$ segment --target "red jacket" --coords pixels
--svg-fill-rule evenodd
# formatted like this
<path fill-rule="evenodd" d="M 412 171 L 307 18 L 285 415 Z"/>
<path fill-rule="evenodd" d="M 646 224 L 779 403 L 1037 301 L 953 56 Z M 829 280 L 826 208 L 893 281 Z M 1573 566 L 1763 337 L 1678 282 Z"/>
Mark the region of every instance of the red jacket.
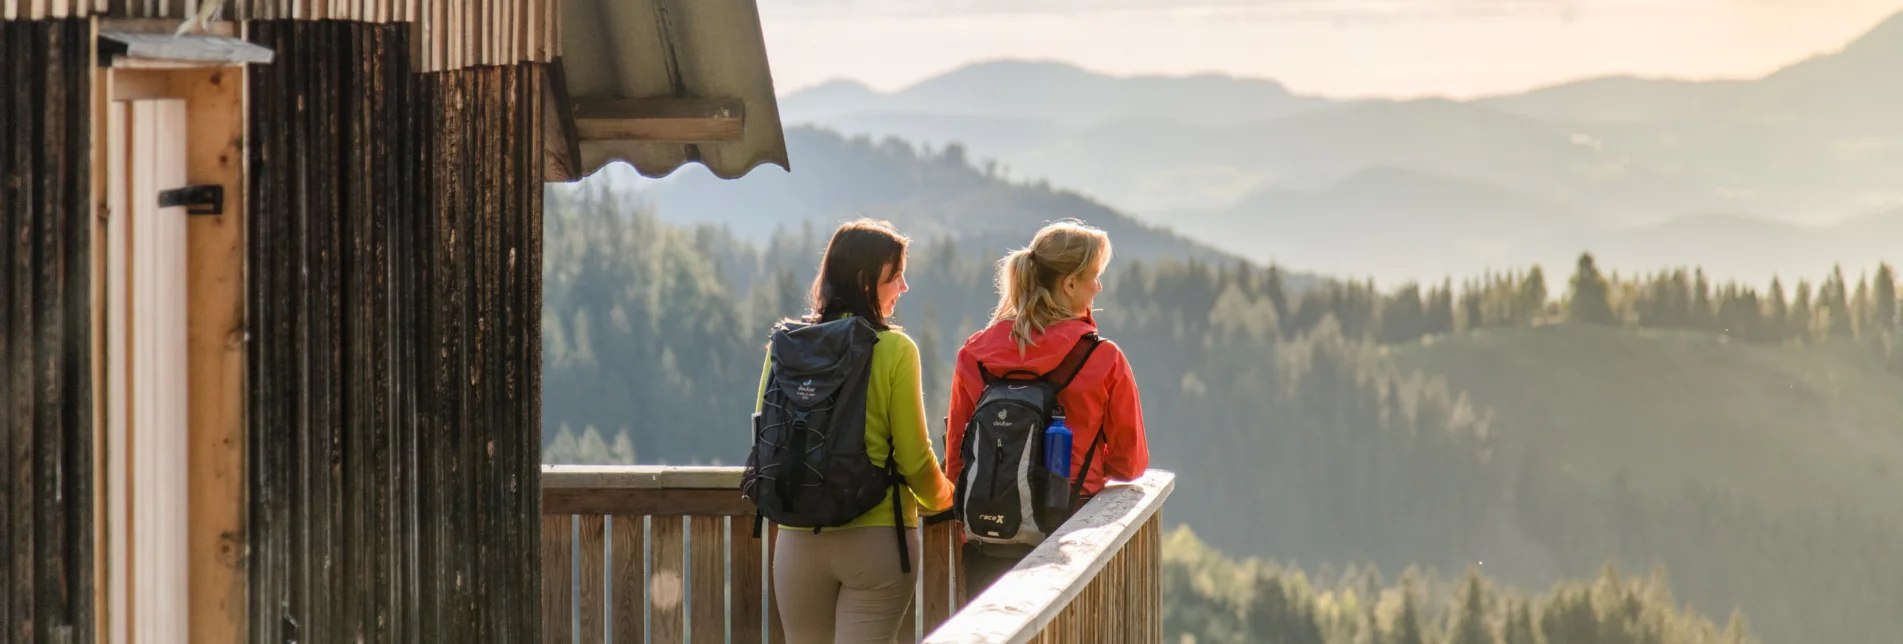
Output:
<path fill-rule="evenodd" d="M 1089 496 L 1102 488 L 1106 479 L 1135 480 L 1147 469 L 1149 459 L 1138 389 L 1125 356 L 1115 344 L 1107 341 L 1100 345 L 1057 399 L 1067 413 L 1067 424 L 1073 432 L 1072 481 L 1083 464 L 1087 450 L 1101 432 L 1106 438 L 1092 462 L 1082 493 Z M 962 473 L 962 437 L 984 387 L 978 363 L 997 376 L 1018 369 L 1044 374 L 1057 366 L 1080 337 L 1097 329 L 1093 321 L 1087 318 L 1062 322 L 1047 328 L 1022 354 L 1010 334 L 1014 323 L 1005 320 L 970 337 L 958 353 L 947 422 L 947 471 L 956 482 Z"/>

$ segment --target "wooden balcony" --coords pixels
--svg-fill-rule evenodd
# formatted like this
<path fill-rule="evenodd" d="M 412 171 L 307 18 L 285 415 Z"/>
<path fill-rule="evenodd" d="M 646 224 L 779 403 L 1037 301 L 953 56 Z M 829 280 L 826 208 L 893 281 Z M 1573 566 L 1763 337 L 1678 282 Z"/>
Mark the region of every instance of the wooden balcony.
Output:
<path fill-rule="evenodd" d="M 776 643 L 785 641 L 771 600 L 771 540 L 752 538 L 752 506 L 738 495 L 740 467 L 546 466 L 542 470 L 544 644 L 617 642 Z M 1160 508 L 1173 489 L 1174 474 L 1152 469 L 1138 481 L 1108 486 L 1015 569 L 967 606 L 960 606 L 956 525 L 948 522 L 926 528 L 917 592 L 901 640 L 932 643 L 1117 642 L 1154 643 L 1161 642 Z"/>

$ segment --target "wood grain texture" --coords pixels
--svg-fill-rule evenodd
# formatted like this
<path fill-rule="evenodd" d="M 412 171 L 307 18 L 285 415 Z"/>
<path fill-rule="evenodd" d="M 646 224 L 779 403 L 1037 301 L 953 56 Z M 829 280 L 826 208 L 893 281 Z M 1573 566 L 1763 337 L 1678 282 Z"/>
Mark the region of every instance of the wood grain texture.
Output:
<path fill-rule="evenodd" d="M 604 641 L 606 609 L 608 601 L 605 591 L 604 579 L 606 562 L 605 551 L 607 546 L 604 517 L 599 515 L 583 515 L 578 518 L 578 538 L 576 543 L 580 553 L 579 562 L 579 584 L 575 602 L 580 614 L 579 623 L 579 643 L 584 644 L 599 644 Z"/>
<path fill-rule="evenodd" d="M 542 506 L 545 512 L 581 514 L 621 514 L 667 516 L 701 515 L 706 516 L 751 516 L 755 509 L 751 503 L 740 496 L 738 490 L 699 489 L 569 488 L 542 490 Z"/>
<path fill-rule="evenodd" d="M 649 616 L 649 631 L 653 642 L 679 642 L 685 640 L 686 564 L 684 557 L 685 537 L 685 516 L 652 516 L 650 526 L 650 570 L 647 592 Z"/>
<path fill-rule="evenodd" d="M 547 515 L 541 519 L 542 562 L 541 573 L 543 581 L 543 592 L 541 600 L 542 622 L 542 643 L 547 644 L 572 644 L 574 636 L 573 626 L 574 604 L 572 589 L 574 580 L 572 550 L 574 527 L 574 518 L 568 515 Z"/>
<path fill-rule="evenodd" d="M 644 579 L 647 558 L 645 517 L 619 515 L 610 517 L 613 540 L 612 556 L 613 572 L 610 578 L 612 598 L 611 620 L 613 641 L 619 644 L 634 644 L 646 641 L 645 626 L 646 585 Z"/>
<path fill-rule="evenodd" d="M 1118 558 L 1137 557 L 1148 560 L 1141 565 L 1154 566 L 1160 562 L 1147 557 L 1147 551 L 1129 551 L 1126 547 L 1157 514 L 1174 487 L 1174 474 L 1153 469 L 1134 483 L 1109 485 L 1011 571 L 933 633 L 925 642 L 989 642 L 1019 644 L 1038 638 L 1041 631 L 1054 624 L 1056 641 L 1098 641 L 1088 638 L 1104 636 L 1096 628 L 1102 624 L 1103 585 L 1090 587 Z"/>
<path fill-rule="evenodd" d="M 728 616 L 726 603 L 728 586 L 726 537 L 728 532 L 725 516 L 695 516 L 689 518 L 691 534 L 690 543 L 691 557 L 688 612 L 690 641 L 696 644 L 722 644 L 727 641 Z"/>
<path fill-rule="evenodd" d="M 0 641 L 33 641 L 94 636 L 94 542 L 86 537 L 95 530 L 93 355 L 92 192 L 92 44 L 89 20 L 65 19 L 0 23 L 0 186 L 0 232 L 0 367 L 0 537 L 9 546 L 0 563 Z M 7 10 L 17 18 L 35 8 L 18 4 Z"/>
<path fill-rule="evenodd" d="M 535 65 L 513 65 L 428 74 L 414 72 L 408 27 L 364 22 L 252 21 L 244 37 L 279 53 L 275 63 L 250 69 L 246 299 L 251 335 L 246 352 L 250 519 L 251 641 L 524 641 L 543 637 L 539 467 L 539 260 L 541 141 L 535 110 L 544 80 Z"/>
<path fill-rule="evenodd" d="M 753 534 L 753 521 L 751 517 L 738 516 L 731 518 L 729 533 L 732 566 L 730 584 L 732 608 L 731 622 L 732 642 L 736 644 L 763 644 L 765 610 L 769 609 L 764 600 L 765 584 L 763 577 L 768 571 L 765 567 L 765 533 L 758 539 Z"/>

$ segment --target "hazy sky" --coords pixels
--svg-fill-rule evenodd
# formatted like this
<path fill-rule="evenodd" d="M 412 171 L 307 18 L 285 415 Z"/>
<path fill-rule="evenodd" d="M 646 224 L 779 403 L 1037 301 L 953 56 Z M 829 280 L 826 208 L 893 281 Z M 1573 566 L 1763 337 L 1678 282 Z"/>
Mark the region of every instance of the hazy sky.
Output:
<path fill-rule="evenodd" d="M 1755 76 L 1815 53 L 1834 50 L 1903 8 L 1903 0 L 1176 0 L 759 0 L 775 83 L 781 94 L 837 78 L 857 79 L 881 90 L 892 90 L 973 61 L 1001 58 L 1057 59 L 1111 74 L 1219 72 L 1280 80 L 1298 92 L 1336 96 L 1468 96 L 1515 91 L 1581 77 L 1614 73 L 1701 78 Z"/>

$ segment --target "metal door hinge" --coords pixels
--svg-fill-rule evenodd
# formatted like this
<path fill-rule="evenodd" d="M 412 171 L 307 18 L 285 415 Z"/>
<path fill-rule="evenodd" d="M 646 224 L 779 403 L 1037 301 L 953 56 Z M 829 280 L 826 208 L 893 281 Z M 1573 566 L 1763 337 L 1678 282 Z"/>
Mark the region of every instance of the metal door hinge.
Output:
<path fill-rule="evenodd" d="M 159 192 L 159 207 L 164 208 L 186 206 L 188 215 L 222 215 L 224 207 L 224 191 L 222 185 L 199 185 L 179 188 Z"/>

